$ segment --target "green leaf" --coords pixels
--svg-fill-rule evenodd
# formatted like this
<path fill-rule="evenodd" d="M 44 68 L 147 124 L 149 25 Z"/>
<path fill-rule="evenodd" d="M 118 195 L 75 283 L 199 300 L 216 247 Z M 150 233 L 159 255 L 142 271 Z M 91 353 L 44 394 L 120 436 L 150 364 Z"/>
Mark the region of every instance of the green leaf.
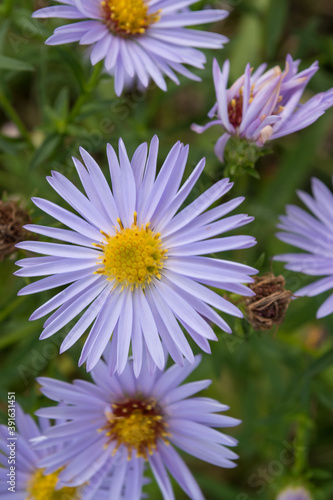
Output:
<path fill-rule="evenodd" d="M 317 375 L 327 369 L 333 366 L 333 348 L 328 351 L 328 352 L 324 353 L 321 357 L 315 360 L 308 368 L 305 372 L 304 375 L 306 377 L 311 378 Z"/>
<path fill-rule="evenodd" d="M 62 140 L 62 136 L 55 134 L 49 134 L 46 138 L 40 147 L 36 151 L 31 161 L 30 166 L 31 169 L 35 168 L 38 166 L 50 157 L 60 144 Z"/>
<path fill-rule="evenodd" d="M 287 0 L 272 0 L 269 8 L 267 16 L 267 20 L 265 24 L 266 28 L 266 43 L 265 45 L 268 59 L 271 59 L 275 55 L 278 42 L 281 37 L 285 23 L 286 18 L 288 10 L 288 4 Z"/>
<path fill-rule="evenodd" d="M 69 91 L 68 87 L 63 87 L 60 91 L 56 99 L 55 104 L 55 108 L 59 117 L 63 120 L 67 118 L 69 107 Z"/>
<path fill-rule="evenodd" d="M 32 65 L 24 61 L 1 55 L 0 56 L 0 69 L 16 71 L 33 71 L 34 69 Z"/>

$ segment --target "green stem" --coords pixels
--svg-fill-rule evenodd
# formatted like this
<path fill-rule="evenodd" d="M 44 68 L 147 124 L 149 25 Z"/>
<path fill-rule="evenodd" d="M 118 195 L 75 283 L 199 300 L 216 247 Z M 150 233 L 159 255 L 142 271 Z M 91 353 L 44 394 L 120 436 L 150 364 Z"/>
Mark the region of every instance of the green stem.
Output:
<path fill-rule="evenodd" d="M 24 124 L 19 116 L 6 96 L 0 88 L 0 105 L 8 117 L 17 127 L 20 132 L 22 137 L 26 140 L 30 148 L 34 150 L 34 146 L 29 133 Z"/>
<path fill-rule="evenodd" d="M 308 453 L 310 431 L 313 424 L 310 418 L 307 415 L 301 414 L 298 419 L 298 426 L 296 434 L 296 438 L 294 443 L 295 451 L 295 461 L 292 467 L 292 471 L 295 477 L 299 477 L 307 469 Z"/>
<path fill-rule="evenodd" d="M 103 61 L 94 66 L 92 73 L 89 80 L 86 84 L 84 89 L 76 101 L 70 113 L 68 122 L 72 122 L 76 118 L 80 111 L 83 105 L 86 101 L 96 86 L 99 80 L 103 67 Z"/>

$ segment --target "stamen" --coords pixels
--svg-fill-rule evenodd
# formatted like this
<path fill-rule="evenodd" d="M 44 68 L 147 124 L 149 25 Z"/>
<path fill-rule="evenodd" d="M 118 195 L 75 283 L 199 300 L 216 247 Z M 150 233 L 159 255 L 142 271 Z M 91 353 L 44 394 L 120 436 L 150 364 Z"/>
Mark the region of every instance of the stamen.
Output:
<path fill-rule="evenodd" d="M 160 10 L 148 15 L 148 2 L 144 0 L 103 0 L 101 3 L 102 13 L 106 23 L 111 32 L 124 37 L 129 36 L 142 35 L 150 25 L 157 22 L 160 18 Z"/>
<path fill-rule="evenodd" d="M 162 439 L 167 445 L 170 434 L 167 430 L 168 427 L 161 409 L 155 400 L 144 400 L 139 397 L 136 397 L 111 405 L 112 411 L 106 411 L 105 413 L 108 423 L 100 430 L 104 430 L 108 440 L 107 445 L 113 441 L 117 441 L 112 453 L 113 457 L 122 444 L 126 446 L 128 451 L 128 460 L 132 457 L 133 452 L 139 457 L 146 459 L 156 450 L 158 439 Z"/>
<path fill-rule="evenodd" d="M 102 266 L 95 271 L 97 274 L 104 274 L 111 281 L 115 282 L 114 288 L 119 286 L 121 290 L 127 287 L 133 289 L 138 287 L 145 288 L 154 278 L 160 279 L 166 256 L 167 250 L 162 248 L 162 242 L 160 233 L 155 233 L 149 228 L 150 222 L 140 227 L 137 224 L 137 213 L 134 211 L 133 218 L 134 222 L 130 228 L 124 228 L 120 219 L 117 218 L 120 230 L 116 228 L 116 235 L 106 235 L 104 241 L 99 245 L 102 249 L 103 253 L 100 257 Z"/>

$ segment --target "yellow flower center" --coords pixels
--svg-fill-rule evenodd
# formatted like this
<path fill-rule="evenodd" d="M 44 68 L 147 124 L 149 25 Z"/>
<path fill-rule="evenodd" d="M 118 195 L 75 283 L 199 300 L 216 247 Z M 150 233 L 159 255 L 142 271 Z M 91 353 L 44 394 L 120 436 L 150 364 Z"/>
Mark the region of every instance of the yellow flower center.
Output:
<path fill-rule="evenodd" d="M 143 288 L 152 281 L 154 277 L 161 279 L 160 272 L 163 268 L 164 259 L 166 259 L 166 251 L 162 247 L 162 242 L 159 233 L 154 233 L 149 227 L 150 223 L 139 227 L 137 224 L 137 215 L 134 211 L 134 222 L 130 228 L 124 228 L 119 218 L 118 221 L 120 230 L 116 228 L 116 235 L 110 235 L 103 233 L 105 239 L 101 244 L 95 245 L 103 250 L 102 261 L 102 267 L 97 270 L 98 273 L 106 275 L 110 281 L 115 281 L 115 286 L 120 285 L 122 289 L 129 287 L 133 289 L 140 286 Z"/>
<path fill-rule="evenodd" d="M 119 35 L 123 36 L 138 35 L 143 34 L 150 25 L 157 22 L 160 18 L 159 11 L 149 14 L 148 13 L 148 6 L 146 0 L 103 0 L 101 4 L 103 16 L 110 31 Z"/>
<path fill-rule="evenodd" d="M 25 500 L 80 500 L 81 496 L 78 492 L 78 488 L 72 487 L 64 487 L 58 490 L 55 490 L 58 479 L 58 475 L 60 470 L 52 474 L 48 475 L 43 475 L 44 469 L 37 469 L 33 476 L 30 480 L 27 487 L 28 495 Z"/>
<path fill-rule="evenodd" d="M 154 399 L 143 400 L 137 396 L 119 403 L 111 405 L 112 411 L 106 411 L 107 423 L 100 431 L 106 431 L 106 435 L 109 438 L 106 447 L 111 441 L 116 441 L 116 446 L 113 452 L 113 456 L 122 444 L 126 446 L 128 450 L 128 458 L 130 459 L 133 451 L 136 452 L 136 456 L 147 459 L 148 454 L 152 455 L 157 446 L 157 441 L 160 437 L 167 445 L 168 442 L 166 438 L 171 435 L 167 431 L 168 424 L 166 422 L 161 409 Z"/>

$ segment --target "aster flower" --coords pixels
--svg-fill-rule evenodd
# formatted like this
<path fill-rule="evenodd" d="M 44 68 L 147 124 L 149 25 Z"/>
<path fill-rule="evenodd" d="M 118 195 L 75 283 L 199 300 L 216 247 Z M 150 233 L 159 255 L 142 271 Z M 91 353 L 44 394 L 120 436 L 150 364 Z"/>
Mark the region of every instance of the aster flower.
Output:
<path fill-rule="evenodd" d="M 213 399 L 192 396 L 209 385 L 209 379 L 180 385 L 200 362 L 198 355 L 193 365 L 186 363 L 184 367 L 174 365 L 164 372 L 156 370 L 151 377 L 145 365 L 138 377 L 134 376 L 133 363 L 128 361 L 125 369 L 121 375 L 110 376 L 106 364 L 101 360 L 91 372 L 94 383 L 77 380 L 71 384 L 43 377 L 38 379 L 43 394 L 61 404 L 38 410 L 37 415 L 50 418 L 66 418 L 67 422 L 53 427 L 46 432 L 45 437 L 35 440 L 37 450 L 64 440 L 69 442 L 67 450 L 49 457 L 40 463 L 49 472 L 65 467 L 58 476 L 65 482 L 74 486 L 82 481 L 89 481 L 97 468 L 116 462 L 115 477 L 120 478 L 126 477 L 128 467 L 142 468 L 144 463 L 148 463 L 157 481 L 165 500 L 175 500 L 167 469 L 191 499 L 202 500 L 203 496 L 194 478 L 174 446 L 202 460 L 221 467 L 232 468 L 237 455 L 225 446 L 236 446 L 236 440 L 214 429 L 216 427 L 230 427 L 238 424 L 239 420 L 218 413 L 229 408 Z M 118 500 L 119 491 L 112 482 L 108 498 Z M 138 499 L 134 489 L 131 500 Z"/>
<path fill-rule="evenodd" d="M 148 156 L 147 144 L 143 144 L 135 151 L 131 162 L 121 139 L 119 145 L 119 161 L 113 148 L 108 144 L 107 152 L 112 182 L 112 192 L 98 165 L 86 151 L 80 149 L 85 166 L 78 159 L 73 160 L 87 196 L 83 194 L 64 176 L 54 171 L 48 182 L 64 200 L 79 213 L 80 217 L 45 199 L 33 198 L 34 205 L 72 229 L 67 230 L 36 225 L 25 226 L 30 231 L 71 243 L 67 245 L 47 242 L 24 242 L 17 244 L 20 248 L 47 256 L 20 260 L 17 264 L 23 268 L 15 273 L 23 277 L 51 275 L 22 289 L 20 294 L 28 294 L 71 284 L 34 312 L 30 319 L 38 319 L 55 310 L 45 323 L 41 339 L 49 338 L 87 308 L 63 341 L 61 353 L 73 345 L 93 323 L 83 348 L 79 364 L 86 362 L 88 371 L 93 368 L 111 339 L 109 362 L 111 372 L 124 370 L 131 343 L 135 374 L 140 372 L 143 352 L 147 349 L 152 363 L 163 369 L 164 357 L 161 338 L 176 363 L 182 364 L 184 357 L 193 362 L 193 353 L 180 325 L 184 327 L 197 344 L 206 352 L 210 352 L 208 340 L 217 340 L 209 322 L 213 322 L 228 333 L 231 328 L 211 306 L 234 316 L 242 317 L 242 313 L 232 304 L 203 285 L 207 285 L 243 295 L 253 294 L 243 283 L 253 282 L 249 275 L 256 272 L 253 268 L 229 261 L 199 256 L 224 250 L 248 248 L 255 244 L 254 238 L 247 236 L 231 236 L 210 239 L 247 223 L 253 219 L 243 214 L 222 218 L 242 202 L 244 198 L 236 198 L 208 211 L 204 211 L 233 187 L 228 178 L 221 180 L 208 189 L 188 206 L 177 213 L 197 181 L 206 163 L 201 160 L 184 184 L 180 187 L 189 149 L 178 143 L 173 147 L 155 180 L 158 139 L 154 136 Z"/>
<path fill-rule="evenodd" d="M 253 73 L 249 63 L 246 67 L 244 74 L 227 90 L 230 63 L 226 60 L 221 71 L 215 59 L 213 65 L 213 73 L 217 102 L 207 116 L 213 120 L 203 127 L 193 124 L 191 129 L 200 134 L 214 125 L 220 125 L 225 131 L 215 144 L 215 152 L 218 158 L 223 162 L 225 146 L 232 135 L 255 143 L 259 147 L 263 146 L 266 141 L 287 135 L 302 129 L 315 122 L 327 109 L 333 105 L 333 89 L 316 95 L 304 104 L 300 104 L 301 97 L 308 82 L 318 69 L 318 62 L 313 63 L 309 68 L 298 73 L 299 60 L 293 60 L 291 56 L 287 54 L 284 72 L 277 66 L 264 73 L 267 65 L 263 64 Z"/>
<path fill-rule="evenodd" d="M 61 5 L 40 9 L 34 13 L 32 17 L 74 19 L 75 23 L 59 27 L 45 43 L 52 45 L 56 45 L 79 41 L 81 45 L 93 45 L 90 56 L 93 65 L 103 59 L 106 71 L 113 73 L 115 78 L 115 89 L 117 96 L 121 94 L 125 81 L 137 80 L 146 88 L 151 78 L 161 89 L 166 90 L 165 75 L 179 84 L 176 72 L 195 80 L 201 80 L 184 66 L 184 64 L 203 69 L 206 59 L 203 53 L 195 48 L 220 48 L 229 40 L 222 35 L 190 29 L 185 27 L 219 21 L 229 15 L 226 10 L 209 9 L 193 12 L 184 8 L 196 2 L 196 0 L 57 0 Z"/>
<path fill-rule="evenodd" d="M 37 450 L 33 448 L 31 441 L 40 437 L 51 428 L 49 419 L 39 418 L 39 425 L 28 415 L 23 412 L 20 406 L 16 402 L 15 407 L 17 430 L 14 437 L 9 435 L 7 426 L 0 425 L 0 496 L 2 500 L 59 500 L 107 500 L 111 482 L 115 481 L 114 476 L 114 468 L 102 469 L 85 484 L 81 483 L 74 486 L 65 486 L 59 479 L 60 469 L 55 471 L 48 475 L 44 475 L 45 469 L 39 466 L 40 461 L 56 453 L 62 453 L 65 449 L 65 443 L 60 441 L 52 446 Z M 123 482 L 123 495 L 120 500 L 132 500 L 132 497 L 125 495 L 129 490 L 129 485 L 133 479 L 133 466 L 128 469 L 129 475 Z M 141 490 L 142 484 L 147 482 L 140 470 L 137 492 Z M 10 484 L 11 478 L 9 474 L 11 464 L 16 469 L 12 477 L 13 484 Z M 15 457 L 15 462 L 8 463 L 8 458 Z M 11 456 L 9 445 L 14 446 Z M 58 425 L 66 421 L 57 419 Z M 8 490 L 11 486 L 15 490 Z"/>
<path fill-rule="evenodd" d="M 280 492 L 276 500 L 312 500 L 310 495 L 308 491 L 301 487 L 289 487 Z"/>
<path fill-rule="evenodd" d="M 306 274 L 312 276 L 326 276 L 294 292 L 296 296 L 315 296 L 333 288 L 333 254 L 332 250 L 333 240 L 333 194 L 319 179 L 313 178 L 312 183 L 313 198 L 305 192 L 298 191 L 298 196 L 314 215 L 311 215 L 299 207 L 292 205 L 287 206 L 287 215 L 279 217 L 281 222 L 277 227 L 285 231 L 277 233 L 278 238 L 305 251 L 307 253 L 290 253 L 275 256 L 274 260 L 286 262 L 286 269 Z M 317 312 L 317 319 L 333 313 L 333 293 L 324 302 Z"/>

